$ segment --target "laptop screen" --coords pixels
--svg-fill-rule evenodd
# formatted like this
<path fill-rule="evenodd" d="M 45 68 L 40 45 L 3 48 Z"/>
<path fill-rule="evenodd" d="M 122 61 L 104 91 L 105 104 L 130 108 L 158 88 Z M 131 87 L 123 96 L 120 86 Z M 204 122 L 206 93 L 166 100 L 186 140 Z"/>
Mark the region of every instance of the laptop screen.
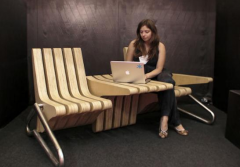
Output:
<path fill-rule="evenodd" d="M 144 63 L 139 62 L 125 61 L 112 61 L 110 62 L 112 74 L 113 75 L 113 79 L 115 82 L 132 83 L 145 83 L 145 82 Z"/>

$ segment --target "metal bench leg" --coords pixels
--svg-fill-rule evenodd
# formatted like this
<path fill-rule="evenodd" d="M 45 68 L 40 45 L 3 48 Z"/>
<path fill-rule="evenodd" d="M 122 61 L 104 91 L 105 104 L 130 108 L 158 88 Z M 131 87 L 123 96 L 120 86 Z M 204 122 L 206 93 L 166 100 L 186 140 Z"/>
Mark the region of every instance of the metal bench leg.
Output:
<path fill-rule="evenodd" d="M 48 125 L 47 121 L 46 121 L 42 112 L 40 108 L 41 105 L 40 105 L 36 103 L 34 105 L 37 112 L 39 118 L 44 128 L 52 142 L 56 150 L 58 155 L 58 160 L 49 148 L 41 136 L 36 130 L 37 129 L 32 130 L 30 129 L 29 124 L 31 120 L 31 118 L 29 121 L 26 127 L 26 131 L 29 136 L 30 136 L 34 135 L 35 137 L 43 148 L 51 160 L 54 164 L 56 166 L 63 166 L 64 164 L 64 156 L 61 148 L 59 144 L 52 131 Z"/>
<path fill-rule="evenodd" d="M 208 120 L 201 117 L 192 113 L 190 113 L 190 112 L 178 107 L 177 109 L 182 112 L 191 116 L 203 122 L 208 124 L 212 124 L 214 122 L 215 118 L 215 114 L 208 108 L 199 101 L 194 97 L 192 95 L 188 95 L 188 97 L 190 97 L 192 99 L 198 104 L 206 110 L 211 114 L 212 118 L 211 120 Z"/>

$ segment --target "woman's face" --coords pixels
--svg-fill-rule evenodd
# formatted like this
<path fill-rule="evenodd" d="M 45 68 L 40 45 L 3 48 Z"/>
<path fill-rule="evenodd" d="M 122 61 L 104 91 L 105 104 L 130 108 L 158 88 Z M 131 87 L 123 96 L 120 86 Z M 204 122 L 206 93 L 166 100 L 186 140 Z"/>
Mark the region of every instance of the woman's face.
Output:
<path fill-rule="evenodd" d="M 149 42 L 152 36 L 152 32 L 148 27 L 144 25 L 144 27 L 143 25 L 140 29 L 140 35 L 143 41 L 148 42 Z"/>

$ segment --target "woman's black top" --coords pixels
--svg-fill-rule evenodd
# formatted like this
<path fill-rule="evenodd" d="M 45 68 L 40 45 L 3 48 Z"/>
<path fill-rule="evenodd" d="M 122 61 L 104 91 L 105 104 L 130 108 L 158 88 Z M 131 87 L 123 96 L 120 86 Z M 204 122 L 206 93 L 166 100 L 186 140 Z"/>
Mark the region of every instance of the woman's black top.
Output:
<path fill-rule="evenodd" d="M 159 50 L 157 50 L 157 55 L 150 59 L 148 61 L 144 66 L 144 68 L 145 74 L 150 72 L 154 70 L 155 69 L 156 69 L 157 64 L 158 60 Z M 171 71 L 170 71 L 165 68 L 163 68 L 162 71 L 167 72 L 172 76 L 172 75 Z M 133 60 L 134 61 L 139 62 L 139 57 L 135 57 L 134 55 Z M 157 80 L 157 78 L 158 76 L 153 77 L 155 78 L 150 78 L 153 80 Z M 135 53 L 139 53 L 140 52 L 139 50 L 135 50 Z"/>
<path fill-rule="evenodd" d="M 145 73 L 148 73 L 154 70 L 155 69 L 156 69 L 157 64 L 158 60 L 159 50 L 157 50 L 157 55 L 150 59 L 148 61 L 144 66 Z M 134 56 L 133 59 L 133 61 L 135 61 L 139 62 L 139 58 Z M 141 51 L 137 50 L 135 52 L 137 53 Z"/>

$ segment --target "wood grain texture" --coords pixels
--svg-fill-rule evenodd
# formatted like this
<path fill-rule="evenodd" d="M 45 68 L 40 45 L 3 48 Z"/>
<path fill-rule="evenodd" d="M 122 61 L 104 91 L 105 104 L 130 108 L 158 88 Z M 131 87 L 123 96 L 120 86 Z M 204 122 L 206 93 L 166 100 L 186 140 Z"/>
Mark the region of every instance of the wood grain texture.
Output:
<path fill-rule="evenodd" d="M 33 49 L 33 67 L 36 102 L 43 105 L 43 111 L 44 115 L 52 130 L 63 129 L 76 126 L 84 125 L 93 123 L 103 111 L 103 109 L 109 109 L 112 105 L 111 100 L 105 99 L 95 96 L 91 94 L 87 94 L 83 95 L 78 91 L 80 97 L 75 97 L 71 95 L 70 90 L 78 90 L 80 86 L 82 86 L 76 82 L 79 78 L 87 80 L 86 79 L 85 73 L 80 73 L 76 74 L 75 65 L 72 54 L 70 54 L 73 50 L 64 48 L 63 50 L 60 48 L 54 48 L 53 50 L 50 48 L 44 48 L 42 53 L 41 49 Z M 37 131 L 43 132 L 44 130 L 38 118 L 37 123 Z M 88 88 L 82 88 L 81 90 L 87 89 L 88 91 Z M 83 66 L 80 70 L 84 70 Z M 64 50 L 64 56 L 62 55 Z M 102 127 L 103 130 L 103 124 Z"/>
<path fill-rule="evenodd" d="M 158 88 L 155 84 L 149 83 L 145 84 L 141 84 L 125 83 L 117 83 L 120 85 L 124 85 L 130 87 L 134 87 L 138 89 L 139 91 L 139 93 L 143 93 L 147 92 L 156 91 L 158 90 Z M 110 75 L 104 75 L 102 76 L 108 78 L 108 80 L 113 80 L 112 76 Z M 110 81 L 113 82 L 115 81 Z"/>
<path fill-rule="evenodd" d="M 113 117 L 114 111 L 114 107 L 113 107 L 111 108 L 106 110 L 105 113 L 105 118 L 104 122 L 105 120 L 104 126 L 104 130 L 108 130 L 112 128 L 113 124 Z M 114 97 L 108 97 L 108 99 L 110 99 L 113 105 L 114 106 L 115 106 L 115 98 L 117 97 L 112 96 Z"/>
<path fill-rule="evenodd" d="M 161 91 L 174 88 L 172 84 L 154 81 L 150 81 L 149 83 L 145 84 L 124 83 L 115 83 L 111 75 L 96 75 L 92 76 L 87 76 L 89 87 L 92 93 L 96 95 L 107 96 L 112 96 L 129 95 L 143 93 L 152 92 Z"/>
<path fill-rule="evenodd" d="M 110 100 L 105 99 L 92 95 L 89 90 L 88 87 L 86 78 L 84 65 L 82 55 L 81 49 L 79 48 L 73 48 L 73 53 L 75 68 L 77 76 L 78 85 L 79 91 L 80 89 L 81 94 L 92 99 L 100 101 L 102 104 L 102 110 L 104 110 L 112 107 L 112 104 Z M 84 75 L 85 77 L 83 77 Z"/>
<path fill-rule="evenodd" d="M 201 84 L 209 83 L 213 81 L 214 80 L 210 77 L 195 76 L 191 75 L 177 74 L 174 73 L 173 75 L 173 79 L 176 81 L 176 85 L 186 85 Z"/>
<path fill-rule="evenodd" d="M 59 93 L 62 98 L 71 102 L 73 102 L 77 104 L 80 112 L 90 111 L 90 103 L 86 102 L 87 101 L 80 100 L 71 96 L 69 92 L 66 76 L 66 72 L 65 70 L 63 58 L 62 53 L 62 49 L 60 48 L 54 48 L 53 50 L 54 64 L 56 72 L 57 81 Z"/>
<path fill-rule="evenodd" d="M 130 87 L 137 88 L 139 94 L 140 93 L 144 93 L 149 91 L 148 85 L 147 87 L 145 84 L 138 84 L 124 83 L 118 83 L 116 84 Z M 102 75 L 102 76 L 105 81 L 114 82 L 113 79 L 112 75 L 106 74 L 108 75 Z"/>
<path fill-rule="evenodd" d="M 113 128 L 117 128 L 121 126 L 122 113 L 123 103 L 123 96 L 117 96 L 115 99 L 114 113 L 113 116 Z"/>
<path fill-rule="evenodd" d="M 94 75 L 94 76 L 96 79 L 110 83 L 115 86 L 118 87 L 125 88 L 129 90 L 130 94 L 133 94 L 140 93 L 141 89 L 137 89 L 137 87 L 134 87 L 134 85 L 126 83 L 116 83 L 111 79 L 107 79 L 104 77 L 100 75 Z"/>
<path fill-rule="evenodd" d="M 83 96 L 80 92 L 78 86 L 77 77 L 74 62 L 73 58 L 72 49 L 70 48 L 64 48 L 63 51 L 64 62 L 66 69 L 67 82 L 68 84 L 70 94 L 75 98 L 85 101 L 89 103 L 90 103 L 91 109 L 91 111 L 100 110 L 102 109 L 102 105 L 100 101 L 92 99 L 88 97 Z"/>
<path fill-rule="evenodd" d="M 64 105 L 66 108 L 67 114 L 79 113 L 79 109 L 76 103 L 72 103 L 60 97 L 58 90 L 58 87 L 56 79 L 55 71 L 53 62 L 52 49 L 48 49 L 44 48 L 43 51 L 43 56 L 46 78 L 47 87 L 50 99 Z"/>
<path fill-rule="evenodd" d="M 43 108 L 43 112 L 47 121 L 56 116 L 65 115 L 67 112 L 65 106 L 59 103 L 52 101 L 49 97 L 47 91 L 46 81 L 45 78 L 45 74 L 43 73 L 44 69 L 42 55 L 41 49 L 33 49 L 32 52 L 32 61 L 34 77 L 35 98 L 37 103 L 42 104 L 44 104 Z M 37 120 L 37 128 L 36 126 L 37 131 L 42 132 L 44 131 L 43 127 L 40 122 L 41 121 Z"/>
<path fill-rule="evenodd" d="M 131 112 L 130 113 L 129 125 L 135 124 L 136 122 L 138 110 L 139 100 L 139 95 L 133 95 L 132 98 Z"/>
<path fill-rule="evenodd" d="M 101 113 L 100 113 L 95 121 L 92 125 L 92 128 L 93 132 L 99 132 L 104 130 L 104 112 L 103 112 Z"/>
<path fill-rule="evenodd" d="M 133 96 L 125 96 L 123 102 L 123 107 L 121 119 L 121 126 L 125 126 L 129 125 L 129 120 L 131 111 L 132 97 Z"/>

